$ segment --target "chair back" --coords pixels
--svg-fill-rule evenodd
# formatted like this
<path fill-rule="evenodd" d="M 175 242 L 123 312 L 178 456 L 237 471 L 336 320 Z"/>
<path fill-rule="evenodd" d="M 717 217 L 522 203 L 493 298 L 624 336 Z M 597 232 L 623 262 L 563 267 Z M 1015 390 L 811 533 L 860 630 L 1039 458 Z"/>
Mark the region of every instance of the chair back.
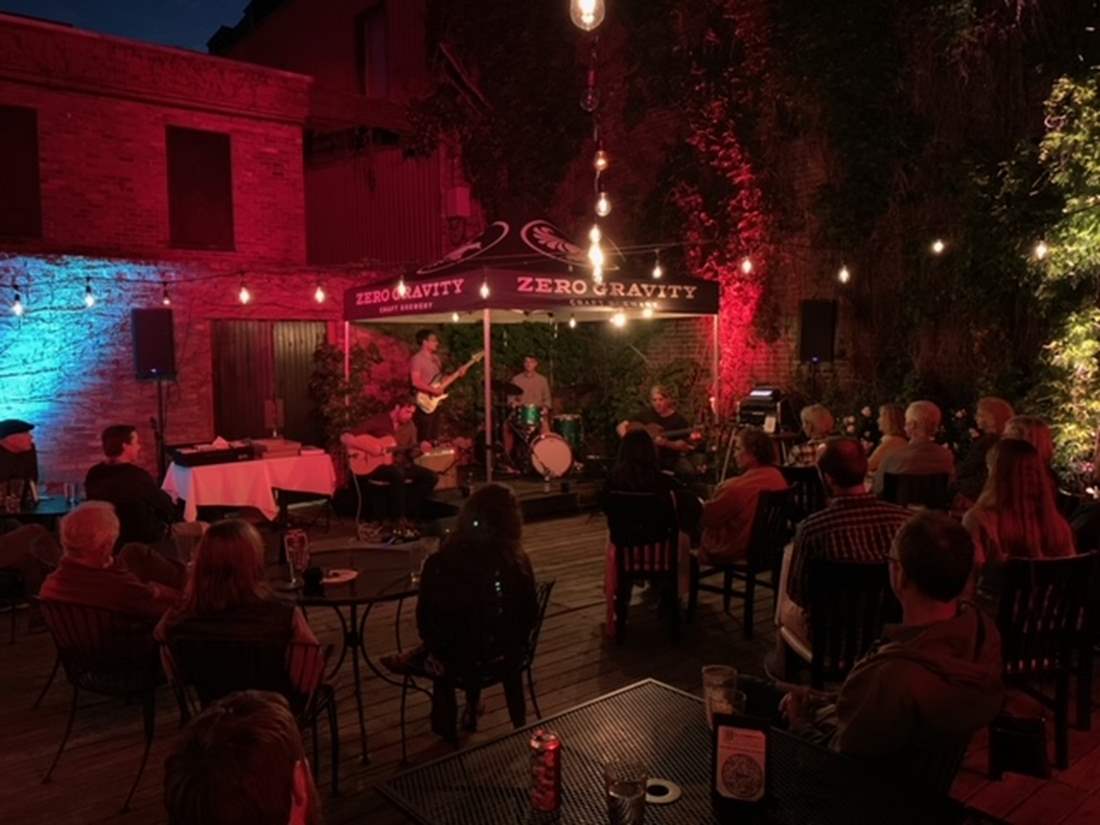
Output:
<path fill-rule="evenodd" d="M 150 690 L 164 681 L 156 643 L 152 634 L 156 623 L 148 618 L 134 616 L 101 608 L 47 599 L 35 599 L 56 646 L 59 659 L 70 682 L 81 689 L 110 696 L 128 696 Z"/>
<path fill-rule="evenodd" d="M 613 491 L 605 494 L 604 505 L 611 540 L 616 548 L 616 564 L 620 573 L 635 574 L 673 572 L 677 570 L 679 529 L 672 492 L 650 493 Z"/>
<path fill-rule="evenodd" d="M 822 688 L 826 681 L 841 681 L 881 635 L 885 623 L 900 621 L 900 607 L 890 587 L 887 562 L 857 562 L 816 559 L 811 562 L 810 574 L 812 581 L 810 613 L 812 645 L 811 680 L 815 687 Z"/>
<path fill-rule="evenodd" d="M 816 467 L 786 466 L 779 468 L 790 487 L 791 507 L 791 518 L 797 523 L 808 516 L 825 508 L 827 504 L 826 492 Z"/>
<path fill-rule="evenodd" d="M 521 666 L 525 668 L 531 667 L 535 656 L 542 626 L 549 603 L 551 594 L 556 580 L 542 581 L 537 585 L 536 596 L 538 605 L 537 609 L 536 620 L 530 632 Z"/>
<path fill-rule="evenodd" d="M 753 571 L 772 570 L 775 582 L 778 582 L 784 547 L 791 538 L 790 512 L 791 508 L 791 490 L 761 491 L 758 497 L 748 549 L 748 564 Z"/>
<path fill-rule="evenodd" d="M 930 509 L 945 511 L 950 508 L 949 477 L 947 473 L 927 474 L 906 474 L 884 473 L 882 499 L 905 507 L 922 507 Z"/>
<path fill-rule="evenodd" d="M 996 624 L 1001 636 L 1005 677 L 1058 673 L 1067 670 L 1091 642 L 1091 626 L 1098 554 L 1089 553 L 1072 557 L 1044 559 L 1011 559 L 1003 563 Z"/>

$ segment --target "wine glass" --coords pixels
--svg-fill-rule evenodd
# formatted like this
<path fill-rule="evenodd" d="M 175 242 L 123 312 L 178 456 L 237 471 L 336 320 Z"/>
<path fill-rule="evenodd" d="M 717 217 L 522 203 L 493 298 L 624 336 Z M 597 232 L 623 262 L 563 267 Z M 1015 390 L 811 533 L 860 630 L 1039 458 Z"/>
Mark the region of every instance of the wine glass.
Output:
<path fill-rule="evenodd" d="M 284 537 L 284 545 L 289 574 L 289 580 L 291 585 L 295 586 L 299 584 L 301 575 L 309 565 L 310 558 L 308 537 L 304 530 L 289 530 Z"/>

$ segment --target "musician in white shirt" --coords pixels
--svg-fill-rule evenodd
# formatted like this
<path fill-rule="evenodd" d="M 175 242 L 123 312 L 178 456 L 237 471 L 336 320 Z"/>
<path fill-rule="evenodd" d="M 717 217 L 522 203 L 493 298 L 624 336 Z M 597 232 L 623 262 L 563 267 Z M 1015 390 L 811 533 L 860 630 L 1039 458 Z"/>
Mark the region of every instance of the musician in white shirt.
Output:
<path fill-rule="evenodd" d="M 421 329 L 416 334 L 416 341 L 420 349 L 410 359 L 410 380 L 413 390 L 434 397 L 444 394 L 451 381 L 466 374 L 471 364 L 464 365 L 450 376 L 443 378 L 441 360 L 437 354 L 440 344 L 438 336 L 429 329 Z M 438 439 L 441 420 L 438 409 L 428 412 L 417 407 L 413 416 L 419 440 L 435 443 Z"/>

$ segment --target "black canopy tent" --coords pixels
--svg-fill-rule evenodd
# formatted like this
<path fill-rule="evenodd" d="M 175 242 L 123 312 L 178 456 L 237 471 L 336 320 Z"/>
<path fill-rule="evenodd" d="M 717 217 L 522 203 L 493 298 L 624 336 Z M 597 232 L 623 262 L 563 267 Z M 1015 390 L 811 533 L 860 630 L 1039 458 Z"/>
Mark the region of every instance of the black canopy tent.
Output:
<path fill-rule="evenodd" d="M 485 369 L 484 394 L 486 433 L 492 433 L 491 358 L 491 331 L 493 324 L 525 322 L 541 318 L 558 321 L 607 321 L 620 312 L 624 317 L 669 318 L 713 316 L 712 384 L 718 393 L 718 285 L 697 279 L 631 278 L 611 269 L 603 283 L 594 282 L 584 252 L 546 220 L 519 222 L 494 221 L 478 238 L 459 247 L 438 262 L 419 268 L 413 276 L 348 289 L 344 299 L 345 376 L 350 370 L 350 323 L 411 323 L 429 325 L 480 317 L 482 322 Z M 490 444 L 485 456 L 487 481 L 492 479 L 492 450 Z"/>

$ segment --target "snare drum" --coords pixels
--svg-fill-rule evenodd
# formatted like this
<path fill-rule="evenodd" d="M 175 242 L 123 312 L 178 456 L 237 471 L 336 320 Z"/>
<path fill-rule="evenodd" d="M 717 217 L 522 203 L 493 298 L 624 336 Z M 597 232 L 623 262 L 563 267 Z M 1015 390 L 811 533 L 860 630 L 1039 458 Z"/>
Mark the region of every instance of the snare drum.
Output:
<path fill-rule="evenodd" d="M 515 412 L 517 423 L 520 427 L 532 430 L 540 429 L 541 425 L 543 411 L 540 406 L 533 404 L 522 405 L 517 407 Z"/>
<path fill-rule="evenodd" d="M 535 439 L 531 446 L 531 463 L 536 473 L 543 477 L 560 478 L 569 472 L 573 465 L 573 452 L 568 442 L 558 434 L 552 433 L 542 435 Z"/>
<path fill-rule="evenodd" d="M 570 445 L 575 455 L 581 454 L 583 447 L 583 428 L 580 414 L 563 414 L 555 416 L 553 426 L 555 431 L 563 437 Z"/>

